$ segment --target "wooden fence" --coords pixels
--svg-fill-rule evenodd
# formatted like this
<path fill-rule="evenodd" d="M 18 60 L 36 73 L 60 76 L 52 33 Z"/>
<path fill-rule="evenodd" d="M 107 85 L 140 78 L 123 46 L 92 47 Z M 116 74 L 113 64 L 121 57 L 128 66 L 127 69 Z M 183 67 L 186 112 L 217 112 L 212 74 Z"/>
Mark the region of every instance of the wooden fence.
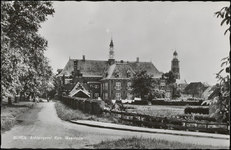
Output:
<path fill-rule="evenodd" d="M 209 122 L 195 121 L 191 121 L 184 119 L 182 119 L 177 116 L 171 116 L 170 118 L 164 117 L 158 117 L 147 115 L 134 113 L 130 113 L 121 111 L 122 112 L 116 111 L 109 111 L 105 110 L 104 113 L 110 113 L 111 115 L 115 115 L 120 119 L 122 123 L 131 125 L 147 127 L 152 128 L 159 128 L 168 129 L 181 130 L 192 131 L 201 132 L 218 133 L 225 134 L 229 134 L 229 124 L 223 123 Z"/>
<path fill-rule="evenodd" d="M 63 96 L 61 100 L 62 100 L 63 103 L 73 108 L 73 109 L 77 109 L 82 111 L 88 113 L 96 115 L 98 115 L 102 113 L 105 103 L 101 100 L 92 99 L 88 98 L 83 98 L 73 97 Z"/>

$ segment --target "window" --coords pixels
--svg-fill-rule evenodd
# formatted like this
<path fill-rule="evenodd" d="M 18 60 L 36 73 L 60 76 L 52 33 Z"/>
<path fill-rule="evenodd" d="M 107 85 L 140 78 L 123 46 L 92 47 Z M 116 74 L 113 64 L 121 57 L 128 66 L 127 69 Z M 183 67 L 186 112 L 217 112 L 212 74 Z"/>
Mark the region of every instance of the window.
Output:
<path fill-rule="evenodd" d="M 95 85 L 95 88 L 98 89 L 99 87 L 99 85 Z"/>
<path fill-rule="evenodd" d="M 121 86 L 121 82 L 116 82 L 116 86 Z"/>
<path fill-rule="evenodd" d="M 115 78 L 119 77 L 120 75 L 120 74 L 117 69 L 114 74 Z"/>
<path fill-rule="evenodd" d="M 65 84 L 67 84 L 71 83 L 71 79 L 65 79 Z"/>
<path fill-rule="evenodd" d="M 103 85 L 105 85 L 105 90 L 108 90 L 108 83 L 107 82 Z"/>
<path fill-rule="evenodd" d="M 116 89 L 117 90 L 121 90 L 122 89 L 121 84 L 121 82 L 116 82 L 115 90 Z"/>
<path fill-rule="evenodd" d="M 116 93 L 116 97 L 115 98 L 116 100 L 120 100 L 121 98 L 121 93 Z"/>
<path fill-rule="evenodd" d="M 127 84 L 127 90 L 132 90 L 131 86 L 132 84 L 133 83 L 129 82 Z"/>
<path fill-rule="evenodd" d="M 127 93 L 127 98 L 128 100 L 132 100 L 132 97 L 133 95 L 129 93 Z"/>
<path fill-rule="evenodd" d="M 104 93 L 104 99 L 108 99 L 108 93 Z"/>
<path fill-rule="evenodd" d="M 127 76 L 129 79 L 132 75 L 130 70 L 128 70 L 127 72 Z"/>
<path fill-rule="evenodd" d="M 98 98 L 99 97 L 99 93 L 94 93 L 94 98 Z"/>

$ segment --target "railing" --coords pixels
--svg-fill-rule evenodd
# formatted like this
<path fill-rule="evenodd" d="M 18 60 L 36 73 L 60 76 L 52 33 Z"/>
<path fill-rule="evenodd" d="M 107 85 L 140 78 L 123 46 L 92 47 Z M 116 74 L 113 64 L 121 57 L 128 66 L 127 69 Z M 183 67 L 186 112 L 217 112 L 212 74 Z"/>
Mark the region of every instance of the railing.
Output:
<path fill-rule="evenodd" d="M 104 113 L 108 113 L 116 115 L 121 121 L 122 123 L 132 125 L 147 127 L 152 128 L 172 129 L 177 130 L 184 130 L 188 131 L 205 132 L 214 133 L 229 134 L 229 124 L 225 123 L 221 123 L 204 121 L 205 122 L 199 121 L 192 121 L 178 118 L 178 116 L 172 116 L 168 118 L 166 117 L 159 117 L 141 114 L 124 112 L 122 110 L 121 112 L 117 111 L 111 111 L 105 110 Z"/>

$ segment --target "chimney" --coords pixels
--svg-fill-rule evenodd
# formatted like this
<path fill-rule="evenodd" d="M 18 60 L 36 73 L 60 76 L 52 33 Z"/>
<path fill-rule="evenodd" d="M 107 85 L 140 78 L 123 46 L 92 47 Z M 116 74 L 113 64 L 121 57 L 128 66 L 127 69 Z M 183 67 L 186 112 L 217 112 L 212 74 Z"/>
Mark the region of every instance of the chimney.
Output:
<path fill-rule="evenodd" d="M 85 56 L 84 54 L 82 60 L 85 61 Z"/>
<path fill-rule="evenodd" d="M 62 77 L 63 85 L 65 85 L 65 77 L 64 73 Z"/>
<path fill-rule="evenodd" d="M 137 57 L 136 62 L 139 62 L 139 57 Z"/>

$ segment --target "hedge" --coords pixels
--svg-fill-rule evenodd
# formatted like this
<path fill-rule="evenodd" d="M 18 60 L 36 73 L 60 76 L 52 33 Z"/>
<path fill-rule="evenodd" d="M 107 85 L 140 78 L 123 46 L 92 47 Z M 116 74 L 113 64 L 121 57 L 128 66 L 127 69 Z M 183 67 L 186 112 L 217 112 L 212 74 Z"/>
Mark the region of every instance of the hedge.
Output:
<path fill-rule="evenodd" d="M 187 107 L 184 109 L 184 113 L 187 114 L 195 113 L 204 114 L 209 114 L 209 108 L 199 107 Z"/>

